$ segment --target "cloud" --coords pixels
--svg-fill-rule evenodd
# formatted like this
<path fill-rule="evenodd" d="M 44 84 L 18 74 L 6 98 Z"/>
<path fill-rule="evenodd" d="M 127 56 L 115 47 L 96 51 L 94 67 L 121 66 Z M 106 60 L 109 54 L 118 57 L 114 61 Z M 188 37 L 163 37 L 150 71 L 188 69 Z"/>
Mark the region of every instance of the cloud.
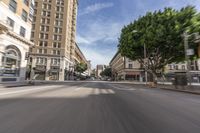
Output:
<path fill-rule="evenodd" d="M 84 54 L 86 58 L 92 61 L 91 64 L 92 62 L 92 68 L 95 68 L 97 64 L 103 64 L 108 65 L 112 57 L 114 56 L 115 52 L 114 50 L 101 50 L 95 49 L 91 47 L 81 47 L 81 49 Z"/>
<path fill-rule="evenodd" d="M 91 5 L 87 7 L 84 9 L 83 8 L 83 12 L 82 10 L 79 15 L 83 15 L 95 12 L 106 8 L 112 7 L 115 5 L 112 3 L 96 3 L 93 5 Z"/>
<path fill-rule="evenodd" d="M 107 21 L 101 20 L 92 20 L 92 22 L 86 22 L 85 26 L 80 29 L 82 30 L 78 32 L 77 37 L 77 42 L 82 45 L 97 45 L 97 42 L 103 42 L 104 44 L 109 43 L 117 43 L 117 40 L 120 34 L 121 28 L 122 28 L 124 24 L 123 22 L 108 20 Z"/>
<path fill-rule="evenodd" d="M 179 9 L 183 7 L 184 6 L 191 5 L 196 7 L 196 9 L 200 11 L 200 3 L 199 5 L 200 1 L 200 0 L 167 0 L 164 4 L 170 7 L 179 8 Z"/>

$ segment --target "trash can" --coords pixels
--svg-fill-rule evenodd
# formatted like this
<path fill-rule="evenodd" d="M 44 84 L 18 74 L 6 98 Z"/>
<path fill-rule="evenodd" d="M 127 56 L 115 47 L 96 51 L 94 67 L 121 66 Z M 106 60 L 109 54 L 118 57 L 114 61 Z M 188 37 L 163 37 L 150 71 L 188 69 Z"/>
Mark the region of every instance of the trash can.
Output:
<path fill-rule="evenodd" d="M 178 86 L 187 86 L 188 84 L 187 76 L 186 72 L 176 72 L 175 75 L 175 77 L 173 81 L 172 80 L 173 85 Z"/>

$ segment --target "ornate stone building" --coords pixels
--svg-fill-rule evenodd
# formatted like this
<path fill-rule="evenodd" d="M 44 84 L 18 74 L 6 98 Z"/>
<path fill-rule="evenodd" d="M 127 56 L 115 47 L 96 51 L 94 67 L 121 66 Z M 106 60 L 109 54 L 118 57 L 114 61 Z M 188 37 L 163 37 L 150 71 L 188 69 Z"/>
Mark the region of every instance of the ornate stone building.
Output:
<path fill-rule="evenodd" d="M 1 0 L 0 3 L 0 82 L 17 81 L 21 81 L 25 80 L 26 74 L 27 58 L 26 54 L 27 55 L 30 46 L 33 46 L 33 44 L 30 40 L 31 29 L 31 25 L 33 14 L 33 5 L 34 1 L 28 0 Z"/>

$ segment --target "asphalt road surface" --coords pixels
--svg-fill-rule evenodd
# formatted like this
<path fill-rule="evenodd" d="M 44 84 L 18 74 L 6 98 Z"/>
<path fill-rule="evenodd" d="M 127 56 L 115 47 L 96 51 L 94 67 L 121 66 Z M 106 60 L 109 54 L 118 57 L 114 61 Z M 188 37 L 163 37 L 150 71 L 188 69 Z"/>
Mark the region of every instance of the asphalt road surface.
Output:
<path fill-rule="evenodd" d="M 12 88 L 0 88 L 0 133 L 200 133 L 200 96 L 196 95 L 170 91 L 157 89 L 146 89 L 139 86 L 101 82 L 74 82 L 70 83 L 62 83 L 36 86 L 32 86 Z"/>

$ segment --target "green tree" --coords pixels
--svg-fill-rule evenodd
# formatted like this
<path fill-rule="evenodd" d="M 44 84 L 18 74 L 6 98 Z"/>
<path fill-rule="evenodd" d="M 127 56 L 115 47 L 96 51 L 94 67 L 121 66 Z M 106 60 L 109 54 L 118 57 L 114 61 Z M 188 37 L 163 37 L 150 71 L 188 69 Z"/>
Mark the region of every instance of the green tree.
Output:
<path fill-rule="evenodd" d="M 159 10 L 152 13 L 148 12 L 145 16 L 141 17 L 123 28 L 121 35 L 119 39 L 119 51 L 122 55 L 127 57 L 133 60 L 139 61 L 145 68 L 149 72 L 153 75 L 154 82 L 156 82 L 158 73 L 168 64 L 175 62 L 181 62 L 185 60 L 184 46 L 183 42 L 183 38 L 182 36 L 185 31 L 189 33 L 189 34 L 195 31 L 199 31 L 200 26 L 200 22 L 198 16 L 197 18 L 197 13 L 194 7 L 188 6 L 179 10 L 175 10 L 171 8 L 165 8 L 163 11 Z M 146 55 L 147 61 L 144 60 L 144 44 L 146 47 Z M 191 41 L 190 47 L 197 48 Z"/>
<path fill-rule="evenodd" d="M 75 71 L 80 73 L 80 74 L 87 70 L 87 64 L 83 63 L 78 63 L 75 67 Z"/>
<path fill-rule="evenodd" d="M 111 77 L 112 74 L 111 69 L 112 68 L 107 68 L 99 74 L 103 77 Z"/>

